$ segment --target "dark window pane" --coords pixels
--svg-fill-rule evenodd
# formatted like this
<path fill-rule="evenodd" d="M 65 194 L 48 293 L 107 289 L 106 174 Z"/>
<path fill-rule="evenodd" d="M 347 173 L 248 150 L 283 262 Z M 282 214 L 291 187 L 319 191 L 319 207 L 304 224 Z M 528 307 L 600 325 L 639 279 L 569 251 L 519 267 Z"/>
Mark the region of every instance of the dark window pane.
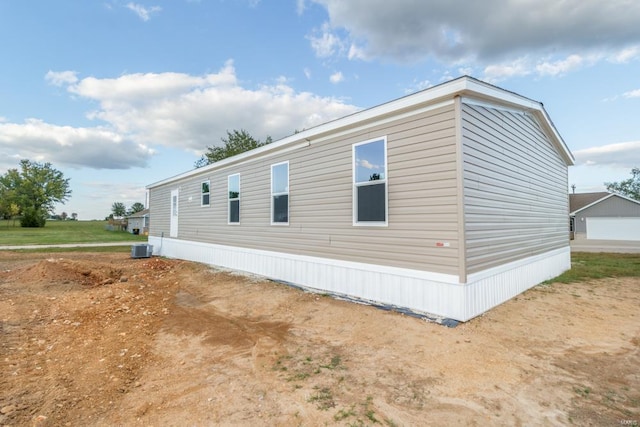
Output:
<path fill-rule="evenodd" d="M 239 200 L 229 201 L 229 222 L 232 223 L 238 223 L 239 221 Z"/>
<path fill-rule="evenodd" d="M 357 187 L 357 222 L 383 222 L 386 220 L 385 197 L 385 191 L 386 183 L 367 185 Z"/>
<path fill-rule="evenodd" d="M 280 195 L 278 196 L 273 196 L 273 222 L 279 222 L 288 223 L 288 195 Z"/>
<path fill-rule="evenodd" d="M 203 194 L 202 197 L 202 204 L 205 205 L 209 205 L 209 194 Z"/>

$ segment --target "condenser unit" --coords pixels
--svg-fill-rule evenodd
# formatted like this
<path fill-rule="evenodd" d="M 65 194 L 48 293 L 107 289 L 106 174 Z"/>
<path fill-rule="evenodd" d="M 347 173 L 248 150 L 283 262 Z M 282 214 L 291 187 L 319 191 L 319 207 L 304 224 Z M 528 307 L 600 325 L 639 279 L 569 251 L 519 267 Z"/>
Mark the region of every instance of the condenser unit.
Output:
<path fill-rule="evenodd" d="M 132 246 L 131 251 L 131 257 L 134 258 L 148 258 L 152 256 L 153 248 L 153 246 L 148 244 L 136 244 Z"/>

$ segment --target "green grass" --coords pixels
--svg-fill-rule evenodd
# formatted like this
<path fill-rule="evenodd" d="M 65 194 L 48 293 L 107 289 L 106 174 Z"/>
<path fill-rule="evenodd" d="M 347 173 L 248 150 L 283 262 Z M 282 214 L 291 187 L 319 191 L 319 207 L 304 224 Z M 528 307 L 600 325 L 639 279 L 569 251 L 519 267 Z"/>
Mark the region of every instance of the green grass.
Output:
<path fill-rule="evenodd" d="M 12 221 L 0 220 L 0 246 L 21 245 L 37 245 L 83 243 L 136 242 L 146 242 L 148 237 L 134 235 L 125 231 L 108 231 L 106 227 L 107 221 L 47 221 L 45 227 L 39 228 L 22 228 L 17 221 L 15 228 Z"/>
<path fill-rule="evenodd" d="M 567 283 L 583 281 L 591 279 L 596 279 L 620 277 L 640 277 L 640 254 L 598 253 L 591 253 L 577 252 L 571 254 L 572 262 L 572 268 L 568 271 L 553 279 L 549 280 L 543 283 Z"/>

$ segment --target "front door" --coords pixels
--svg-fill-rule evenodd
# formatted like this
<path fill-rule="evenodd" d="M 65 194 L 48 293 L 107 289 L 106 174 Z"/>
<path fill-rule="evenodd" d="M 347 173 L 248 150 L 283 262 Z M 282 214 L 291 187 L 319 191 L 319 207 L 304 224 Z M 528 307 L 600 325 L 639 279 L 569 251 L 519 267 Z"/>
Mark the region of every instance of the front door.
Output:
<path fill-rule="evenodd" d="M 177 189 L 171 191 L 171 200 L 170 233 L 170 237 L 178 237 L 178 208 L 179 190 Z"/>

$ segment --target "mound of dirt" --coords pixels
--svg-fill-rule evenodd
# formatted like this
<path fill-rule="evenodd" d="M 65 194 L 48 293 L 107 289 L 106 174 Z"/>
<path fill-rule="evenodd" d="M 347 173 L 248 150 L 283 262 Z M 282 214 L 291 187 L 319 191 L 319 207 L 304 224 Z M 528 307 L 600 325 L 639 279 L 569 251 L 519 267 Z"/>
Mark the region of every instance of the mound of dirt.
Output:
<path fill-rule="evenodd" d="M 132 259 L 126 254 L 23 254 L 0 251 L 0 425 L 74 426 L 79 425 L 404 425 L 632 425 L 640 420 L 640 333 L 637 308 L 640 301 L 640 278 L 613 279 L 568 285 L 539 286 L 473 320 L 452 329 L 403 315 L 308 293 L 271 282 L 220 272 L 200 264 L 156 258 Z"/>

